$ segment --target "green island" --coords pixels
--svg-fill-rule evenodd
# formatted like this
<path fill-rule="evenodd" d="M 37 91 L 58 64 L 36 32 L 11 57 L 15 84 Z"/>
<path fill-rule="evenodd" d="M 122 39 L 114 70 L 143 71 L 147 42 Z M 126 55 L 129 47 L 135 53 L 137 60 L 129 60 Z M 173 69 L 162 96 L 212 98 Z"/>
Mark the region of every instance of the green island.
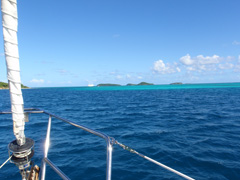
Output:
<path fill-rule="evenodd" d="M 136 86 L 137 84 L 128 83 L 126 86 Z"/>
<path fill-rule="evenodd" d="M 8 83 L 0 82 L 0 89 L 9 89 Z M 22 84 L 21 83 L 21 88 L 23 89 L 27 89 L 30 87 L 25 86 Z"/>
<path fill-rule="evenodd" d="M 182 85 L 184 83 L 180 82 L 175 82 L 173 83 L 169 84 L 171 85 Z"/>
<path fill-rule="evenodd" d="M 106 86 L 122 86 L 118 84 L 104 83 L 103 83 L 101 84 L 96 85 L 99 87 Z"/>
<path fill-rule="evenodd" d="M 135 84 L 129 83 L 125 86 L 137 86 L 150 85 L 155 85 L 152 83 L 142 82 L 138 84 Z M 116 84 L 106 83 L 102 83 L 104 84 L 100 84 L 96 85 L 99 87 L 104 86 L 122 86 L 120 84 Z"/>
<path fill-rule="evenodd" d="M 125 86 L 137 86 L 150 85 L 155 85 L 152 83 L 142 82 L 138 84 L 134 84 L 130 83 Z"/>
<path fill-rule="evenodd" d="M 148 85 L 155 85 L 152 83 L 142 82 L 136 85 L 139 85 L 137 86 Z"/>

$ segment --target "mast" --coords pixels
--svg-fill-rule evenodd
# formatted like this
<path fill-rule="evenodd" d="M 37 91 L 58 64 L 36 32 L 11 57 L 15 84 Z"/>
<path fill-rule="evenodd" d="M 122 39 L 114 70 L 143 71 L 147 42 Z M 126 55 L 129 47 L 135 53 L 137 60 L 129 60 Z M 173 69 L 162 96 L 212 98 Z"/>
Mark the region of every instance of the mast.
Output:
<path fill-rule="evenodd" d="M 17 141 L 17 145 L 21 146 L 25 144 L 25 136 L 24 131 L 25 121 L 24 110 L 24 106 L 21 87 L 20 70 L 19 59 L 18 42 L 17 35 L 18 25 L 17 4 L 17 0 L 1 0 L 2 20 L 3 29 L 4 45 L 5 57 L 7 68 L 7 75 L 9 87 L 11 102 L 11 106 L 13 125 L 13 131 Z"/>

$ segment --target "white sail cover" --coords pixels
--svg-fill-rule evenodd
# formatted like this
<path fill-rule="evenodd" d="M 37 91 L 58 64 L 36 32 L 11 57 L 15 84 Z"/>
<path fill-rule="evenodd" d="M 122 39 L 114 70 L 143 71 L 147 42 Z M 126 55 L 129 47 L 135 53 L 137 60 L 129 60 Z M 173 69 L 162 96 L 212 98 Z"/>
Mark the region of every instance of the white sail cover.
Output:
<path fill-rule="evenodd" d="M 25 124 L 23 100 L 21 88 L 20 70 L 19 61 L 18 42 L 17 37 L 18 23 L 17 8 L 17 4 L 16 0 L 1 0 L 2 16 L 3 31 L 4 43 L 5 56 L 7 68 L 7 74 L 9 85 L 10 94 L 11 100 L 11 107 L 13 123 L 13 131 L 19 145 L 23 145 L 25 142 L 24 128 Z"/>

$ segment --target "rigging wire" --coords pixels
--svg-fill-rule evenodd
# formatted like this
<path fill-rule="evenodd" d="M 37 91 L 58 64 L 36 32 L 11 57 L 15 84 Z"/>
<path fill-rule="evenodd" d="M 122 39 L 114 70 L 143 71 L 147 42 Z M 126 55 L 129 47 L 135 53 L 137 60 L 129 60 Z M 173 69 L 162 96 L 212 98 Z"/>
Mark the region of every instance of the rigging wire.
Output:
<path fill-rule="evenodd" d="M 12 154 L 0 167 L 0 169 L 12 158 Z"/>
<path fill-rule="evenodd" d="M 123 149 L 135 154 L 136 154 L 141 157 L 147 160 L 160 166 L 163 168 L 168 170 L 186 179 L 191 180 L 196 180 L 182 173 L 167 166 L 161 163 L 146 156 L 142 154 L 131 148 L 130 147 L 123 144 L 117 141 L 115 141 L 115 145 L 116 144 L 123 148 Z"/>

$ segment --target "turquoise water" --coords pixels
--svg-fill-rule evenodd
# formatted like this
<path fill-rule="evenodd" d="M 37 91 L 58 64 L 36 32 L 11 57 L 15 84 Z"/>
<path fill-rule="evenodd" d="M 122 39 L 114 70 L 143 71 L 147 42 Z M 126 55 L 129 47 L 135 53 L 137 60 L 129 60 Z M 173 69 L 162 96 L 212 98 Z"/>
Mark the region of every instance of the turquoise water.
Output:
<path fill-rule="evenodd" d="M 27 89 L 23 90 L 23 94 L 26 108 L 31 107 L 43 109 L 75 122 L 105 133 L 119 141 L 154 159 L 196 179 L 203 180 L 208 179 L 215 180 L 240 179 L 240 132 L 240 83 L 222 84 L 175 85 L 107 87 L 81 87 L 47 88 Z M 105 141 L 54 119 L 51 134 L 51 146 L 48 157 L 64 172 L 72 179 L 105 179 L 106 155 Z M 114 145 L 112 179 L 117 180 L 129 179 L 134 180 L 183 179 Z M 30 122 L 26 123 L 26 136 L 35 140 L 35 155 L 33 159 L 40 166 L 43 153 L 43 144 L 46 132 L 48 117 L 41 114 L 31 114 Z M 12 121 L 10 115 L 0 115 L 0 132 L 4 135 L 0 136 L 0 164 L 8 158 L 7 146 L 14 138 L 12 131 Z M 11 179 L 16 180 L 21 178 L 17 168 L 9 163 L 0 170 L 0 180 L 6 180 Z M 9 90 L 0 90 L 0 110 L 10 110 Z M 47 180 L 61 179 L 47 166 Z"/>
<path fill-rule="evenodd" d="M 152 90 L 175 89 L 187 89 L 212 88 L 233 88 L 240 87 L 240 83 L 211 83 L 207 84 L 191 84 L 173 85 L 155 85 L 137 86 L 104 86 L 100 87 L 96 86 L 92 87 L 71 87 L 71 90 Z M 70 88 L 68 87 L 61 87 L 64 88 Z"/>

